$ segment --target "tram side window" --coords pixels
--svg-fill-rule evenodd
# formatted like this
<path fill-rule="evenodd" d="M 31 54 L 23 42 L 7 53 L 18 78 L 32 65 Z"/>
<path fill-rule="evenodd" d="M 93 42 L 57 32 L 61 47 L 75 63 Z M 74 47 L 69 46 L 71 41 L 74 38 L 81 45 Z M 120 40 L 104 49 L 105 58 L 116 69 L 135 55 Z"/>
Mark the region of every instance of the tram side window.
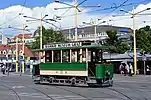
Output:
<path fill-rule="evenodd" d="M 91 61 L 94 62 L 101 62 L 102 58 L 102 52 L 99 50 L 92 50 L 91 53 Z"/>
<path fill-rule="evenodd" d="M 54 51 L 54 62 L 61 62 L 61 56 L 60 58 L 61 55 L 59 51 Z"/>
<path fill-rule="evenodd" d="M 45 54 L 46 58 L 45 56 L 45 62 L 51 62 L 52 58 L 51 57 L 51 51 L 46 51 Z"/>
<path fill-rule="evenodd" d="M 86 51 L 82 51 L 82 62 L 85 62 L 86 60 Z"/>
<path fill-rule="evenodd" d="M 72 57 L 71 55 L 72 59 L 71 57 L 73 63 L 74 62 L 75 62 L 76 55 L 75 52 L 72 52 Z"/>
<path fill-rule="evenodd" d="M 63 51 L 62 62 L 69 62 L 69 51 Z"/>

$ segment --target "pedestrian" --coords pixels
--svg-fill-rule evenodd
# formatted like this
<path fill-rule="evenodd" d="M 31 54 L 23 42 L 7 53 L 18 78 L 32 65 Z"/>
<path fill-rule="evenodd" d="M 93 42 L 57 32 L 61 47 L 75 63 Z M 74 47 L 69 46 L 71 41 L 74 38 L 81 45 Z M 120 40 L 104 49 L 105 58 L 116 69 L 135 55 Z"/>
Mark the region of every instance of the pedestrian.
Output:
<path fill-rule="evenodd" d="M 129 72 L 129 76 L 132 76 L 133 74 L 133 67 L 131 63 L 130 62 Z"/>
<path fill-rule="evenodd" d="M 124 76 L 126 76 L 126 71 L 127 73 L 126 67 L 126 63 L 123 69 L 124 71 Z"/>
<path fill-rule="evenodd" d="M 9 77 L 9 73 L 11 68 L 11 63 L 8 63 L 7 70 L 7 74 Z"/>
<path fill-rule="evenodd" d="M 7 63 L 3 62 L 2 69 L 3 74 L 5 74 L 6 68 L 6 64 Z"/>
<path fill-rule="evenodd" d="M 126 70 L 126 74 L 129 74 L 129 66 L 126 62 L 126 68 L 125 66 Z"/>
<path fill-rule="evenodd" d="M 150 68 L 148 64 L 146 67 L 146 74 L 149 75 L 150 74 L 149 71 L 150 73 Z"/>
<path fill-rule="evenodd" d="M 120 74 L 122 75 L 124 72 L 123 70 L 124 68 L 123 64 L 121 63 L 119 67 Z"/>

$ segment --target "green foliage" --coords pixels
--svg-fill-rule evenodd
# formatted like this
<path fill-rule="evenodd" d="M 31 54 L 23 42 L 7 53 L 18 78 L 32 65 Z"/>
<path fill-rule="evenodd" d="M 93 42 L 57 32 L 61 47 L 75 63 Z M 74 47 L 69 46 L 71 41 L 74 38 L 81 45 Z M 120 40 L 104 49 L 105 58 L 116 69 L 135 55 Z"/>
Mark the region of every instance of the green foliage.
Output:
<path fill-rule="evenodd" d="M 136 30 L 136 44 L 137 48 L 138 48 L 143 51 L 145 51 L 149 53 L 151 52 L 151 30 L 150 26 L 146 26 L 146 27 L 141 28 L 138 30 Z"/>
<path fill-rule="evenodd" d="M 109 52 L 114 53 L 124 53 L 130 49 L 130 46 L 125 42 L 127 42 L 127 38 L 121 38 L 119 39 L 117 35 L 117 32 L 115 31 L 107 31 L 108 39 L 106 41 L 105 45 L 112 46 L 116 47 L 111 49 L 110 48 Z"/>
<path fill-rule="evenodd" d="M 63 33 L 55 31 L 51 29 L 45 29 L 43 26 L 42 31 L 42 41 L 43 45 L 54 42 L 65 42 L 66 40 L 63 34 Z M 33 44 L 29 47 L 32 49 L 39 49 L 40 47 L 40 36 L 36 37 L 35 41 L 36 39 L 36 41 L 32 43 Z"/>

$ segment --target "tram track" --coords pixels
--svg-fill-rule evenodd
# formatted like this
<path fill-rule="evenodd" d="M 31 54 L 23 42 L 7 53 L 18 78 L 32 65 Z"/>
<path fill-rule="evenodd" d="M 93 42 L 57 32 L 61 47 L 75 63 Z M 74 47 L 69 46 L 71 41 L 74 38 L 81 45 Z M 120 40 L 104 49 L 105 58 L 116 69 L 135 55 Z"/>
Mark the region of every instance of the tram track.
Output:
<path fill-rule="evenodd" d="M 46 96 L 48 98 L 52 100 L 56 100 L 51 97 L 47 94 L 40 90 L 35 88 L 29 87 L 30 86 L 24 85 L 26 87 L 30 88 Z M 7 86 L 0 84 L 0 86 L 2 86 L 9 89 L 9 90 L 12 90 L 14 92 L 18 99 L 18 100 L 23 100 L 21 98 L 19 95 L 15 90 Z M 4 80 L 2 78 L 1 81 L 3 81 L 3 82 L 9 82 Z M 19 82 L 15 82 L 15 83 L 19 83 Z M 10 81 L 9 81 L 10 82 Z"/>
<path fill-rule="evenodd" d="M 0 85 L 0 86 L 4 87 L 12 91 L 16 96 L 18 100 L 22 100 L 18 93 L 13 89 L 5 85 L 1 84 Z"/>
<path fill-rule="evenodd" d="M 52 100 L 56 100 L 54 99 L 46 93 L 38 89 L 26 86 L 27 87 L 32 89 L 38 92 L 43 94 L 44 95 L 48 98 Z"/>
<path fill-rule="evenodd" d="M 63 88 L 59 87 L 60 86 L 56 86 L 54 87 L 68 92 L 71 93 L 75 94 L 84 98 L 87 100 L 94 100 L 90 98 L 85 96 L 73 91 Z"/>
<path fill-rule="evenodd" d="M 143 93 L 144 92 L 138 89 L 135 89 L 133 87 L 133 89 L 129 86 L 125 87 L 127 88 L 134 91 L 135 90 L 135 92 L 139 92 Z M 144 100 L 147 100 L 147 98 L 143 96 L 142 96 Z M 123 85 L 119 84 L 117 85 L 123 87 Z M 117 83 L 116 82 L 116 84 L 117 84 Z"/>
<path fill-rule="evenodd" d="M 122 92 L 119 91 L 115 89 L 108 87 L 110 88 L 106 88 L 113 91 L 123 96 L 129 100 L 133 100 L 133 99 Z"/>
<path fill-rule="evenodd" d="M 89 90 L 99 93 L 97 92 L 105 94 L 109 96 L 116 97 L 120 99 L 125 100 L 125 99 L 119 97 L 112 94 L 111 94 L 101 91 L 91 89 Z M 99 97 L 102 98 L 104 97 Z"/>
<path fill-rule="evenodd" d="M 61 86 L 53 86 L 56 88 L 66 91 L 70 93 L 72 93 L 76 95 L 80 96 L 86 99 L 87 100 L 93 100 L 93 96 L 92 98 L 85 96 L 81 94 L 68 89 L 60 87 Z M 127 99 L 122 98 L 120 99 L 127 100 L 134 100 L 132 98 L 122 92 L 118 91 L 118 90 L 111 87 L 109 87 L 105 89 L 108 89 L 117 93 L 126 98 Z M 31 87 L 30 87 L 26 85 L 24 85 L 24 86 L 32 89 L 39 93 L 43 94 L 44 95 L 51 100 L 57 100 L 53 98 L 54 97 L 48 96 L 50 95 L 46 93 L 41 90 Z M 16 100 L 21 100 L 21 98 L 17 92 L 13 89 L 5 85 L 1 84 L 0 85 L 1 86 L 2 86 L 9 89 L 10 90 L 15 93 L 15 94 L 18 99 Z M 113 96 L 115 96 L 108 93 L 99 91 L 97 91 L 92 89 L 92 91 L 94 91 L 107 94 L 108 95 Z M 71 99 L 64 97 L 64 99 L 68 100 L 72 100 Z M 0 80 L 3 81 L 5 82 L 5 80 Z M 101 98 L 105 98 L 103 97 L 98 97 Z M 148 100 L 146 99 L 144 98 L 144 100 Z M 122 84 L 121 87 L 123 86 Z"/>

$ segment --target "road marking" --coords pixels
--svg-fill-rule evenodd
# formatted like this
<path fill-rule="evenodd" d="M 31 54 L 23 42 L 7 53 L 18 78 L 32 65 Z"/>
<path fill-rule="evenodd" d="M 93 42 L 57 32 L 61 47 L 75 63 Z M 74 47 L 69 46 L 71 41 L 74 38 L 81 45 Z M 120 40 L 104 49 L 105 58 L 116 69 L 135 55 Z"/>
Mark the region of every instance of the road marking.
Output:
<path fill-rule="evenodd" d="M 130 83 L 151 83 L 151 82 L 147 81 L 143 82 L 143 81 L 141 82 L 139 81 L 140 82 L 136 81 L 129 80 L 131 81 L 126 81 L 122 80 L 124 81 L 115 81 L 118 82 L 123 82 L 127 83 L 125 82 Z"/>
<path fill-rule="evenodd" d="M 81 96 L 67 95 L 62 95 L 50 94 L 49 96 L 53 98 L 55 100 L 68 100 L 66 99 L 73 100 L 87 100 L 87 99 Z M 18 93 L 19 96 L 31 97 L 36 98 L 49 99 L 51 98 L 49 98 L 43 94 L 39 93 Z M 9 95 L 16 95 L 12 93 L 12 94 Z"/>
<path fill-rule="evenodd" d="M 12 87 L 13 89 L 18 88 L 25 88 L 25 86 L 14 86 Z"/>

